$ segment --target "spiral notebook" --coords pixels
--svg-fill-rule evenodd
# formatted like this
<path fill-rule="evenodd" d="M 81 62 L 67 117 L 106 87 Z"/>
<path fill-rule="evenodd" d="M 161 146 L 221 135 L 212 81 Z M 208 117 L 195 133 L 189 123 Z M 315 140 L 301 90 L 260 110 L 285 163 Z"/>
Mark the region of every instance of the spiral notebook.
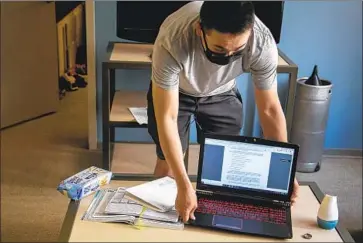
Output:
<path fill-rule="evenodd" d="M 87 221 L 99 222 L 108 223 L 112 222 L 123 223 L 135 226 L 136 227 L 151 227 L 171 229 L 177 230 L 181 230 L 184 228 L 184 224 L 180 220 L 174 221 L 173 217 L 163 216 L 160 213 L 154 217 L 156 215 L 150 214 L 145 214 L 145 211 L 139 212 L 138 213 L 132 210 L 126 210 L 125 212 L 113 213 L 108 213 L 106 209 L 114 197 L 118 189 L 107 188 L 109 189 L 101 189 L 97 191 L 93 199 L 88 208 L 84 214 L 81 219 Z"/>

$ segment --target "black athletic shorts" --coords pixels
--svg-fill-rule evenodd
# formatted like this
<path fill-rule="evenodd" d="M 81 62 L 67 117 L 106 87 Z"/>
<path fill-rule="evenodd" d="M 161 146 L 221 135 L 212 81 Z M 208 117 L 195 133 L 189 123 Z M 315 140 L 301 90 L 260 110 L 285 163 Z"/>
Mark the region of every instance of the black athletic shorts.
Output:
<path fill-rule="evenodd" d="M 243 104 L 241 96 L 237 88 L 236 87 L 227 92 L 213 96 L 205 97 L 197 97 L 189 96 L 180 92 L 179 93 L 178 127 L 183 153 L 185 153 L 189 141 L 188 130 L 191 123 L 191 116 L 193 115 L 197 131 L 197 139 L 199 144 L 200 136 L 203 132 L 228 135 L 239 135 L 242 128 L 243 118 Z M 156 152 L 159 159 L 165 160 L 159 141 L 156 123 L 152 98 L 152 83 L 150 83 L 149 89 L 147 95 L 148 106 L 147 110 L 148 120 L 148 131 L 156 145 Z"/>

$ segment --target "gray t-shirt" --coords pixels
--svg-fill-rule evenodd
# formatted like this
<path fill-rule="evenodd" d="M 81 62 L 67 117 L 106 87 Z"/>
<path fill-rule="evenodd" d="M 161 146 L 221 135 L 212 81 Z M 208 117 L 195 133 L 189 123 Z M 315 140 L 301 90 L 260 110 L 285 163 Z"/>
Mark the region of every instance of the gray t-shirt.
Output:
<path fill-rule="evenodd" d="M 256 17 L 254 26 L 243 55 L 240 59 L 233 62 L 227 65 L 223 66 L 210 62 L 205 55 L 200 37 L 197 35 L 194 23 L 199 20 L 199 12 L 203 2 L 198 2 L 194 1 L 185 5 L 181 8 L 167 17 L 162 24 L 155 42 L 152 57 L 152 81 L 160 87 L 167 90 L 172 89 L 179 88 L 180 92 L 197 97 L 209 96 L 218 94 L 231 90 L 236 84 L 236 77 L 246 72 L 250 72 L 255 86 L 260 89 L 268 89 L 276 83 L 278 58 L 278 50 L 274 39 L 269 29 Z"/>

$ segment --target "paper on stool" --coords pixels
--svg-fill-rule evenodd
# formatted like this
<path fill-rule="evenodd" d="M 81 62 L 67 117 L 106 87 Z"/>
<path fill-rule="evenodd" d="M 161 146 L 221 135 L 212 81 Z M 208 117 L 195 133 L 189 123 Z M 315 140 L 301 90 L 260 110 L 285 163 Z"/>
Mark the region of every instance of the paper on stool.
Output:
<path fill-rule="evenodd" d="M 137 122 L 141 125 L 143 124 L 147 124 L 147 108 L 145 107 L 129 107 L 129 109 L 132 114 Z"/>

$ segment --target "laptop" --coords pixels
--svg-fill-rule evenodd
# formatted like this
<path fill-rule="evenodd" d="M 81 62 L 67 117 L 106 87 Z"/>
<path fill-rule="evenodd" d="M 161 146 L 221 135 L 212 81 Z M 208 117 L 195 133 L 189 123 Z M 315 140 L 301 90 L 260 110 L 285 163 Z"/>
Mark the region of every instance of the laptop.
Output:
<path fill-rule="evenodd" d="M 271 141 L 259 138 L 210 134 L 205 134 L 200 142 L 200 152 L 196 192 L 198 200 L 198 207 L 195 212 L 196 219 L 188 223 L 191 225 L 223 230 L 240 233 L 285 239 L 291 239 L 293 236 L 291 218 L 291 203 L 290 199 L 293 188 L 299 146 L 294 144 Z"/>

